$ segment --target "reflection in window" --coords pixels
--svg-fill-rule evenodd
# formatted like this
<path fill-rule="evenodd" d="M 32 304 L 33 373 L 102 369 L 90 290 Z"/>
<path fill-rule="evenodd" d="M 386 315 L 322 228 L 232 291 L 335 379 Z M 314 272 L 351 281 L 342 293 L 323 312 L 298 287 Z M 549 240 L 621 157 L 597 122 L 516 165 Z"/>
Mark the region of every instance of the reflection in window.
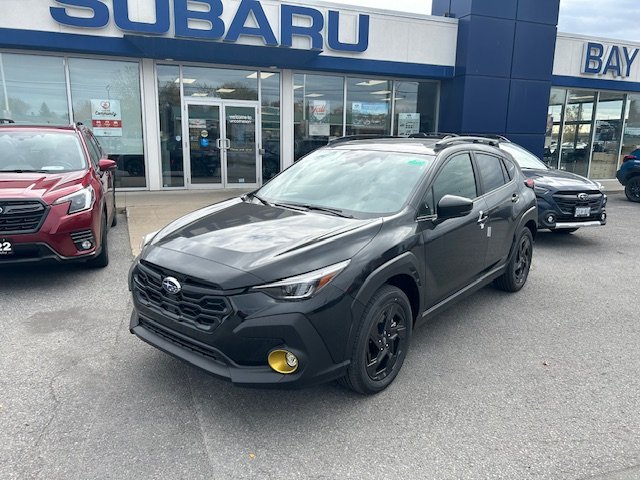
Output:
<path fill-rule="evenodd" d="M 0 53 L 0 118 L 6 118 L 11 119 L 18 123 L 61 124 L 70 124 L 63 59 L 58 57 L 51 57 Z"/>
<path fill-rule="evenodd" d="M 477 193 L 474 173 L 469 154 L 464 154 L 457 155 L 449 160 L 440 172 L 432 187 L 434 207 L 431 209 L 436 208 L 442 197 L 448 194 L 473 199 L 477 198 Z"/>
<path fill-rule="evenodd" d="M 213 98 L 258 101 L 258 73 L 253 70 L 243 70 L 195 67 L 183 67 L 183 75 L 182 79 L 185 99 L 189 97 L 198 98 Z M 179 83 L 179 77 L 174 80 Z"/>
<path fill-rule="evenodd" d="M 262 148 L 265 152 L 262 156 L 262 172 L 263 182 L 267 181 L 280 172 L 281 156 L 280 137 L 280 74 L 271 72 L 260 72 L 261 84 L 262 144 Z"/>
<path fill-rule="evenodd" d="M 565 112 L 565 119 L 561 149 L 561 154 L 560 169 L 569 171 L 587 177 L 589 164 L 592 125 L 592 117 L 594 110 L 595 92 L 591 91 L 575 90 L 570 90 Z"/>
<path fill-rule="evenodd" d="M 302 74 L 295 74 L 294 79 L 294 159 L 297 160 L 308 153 L 326 144 L 331 137 L 339 137 L 343 135 L 343 119 L 344 89 L 343 78 L 331 76 Z"/>
<path fill-rule="evenodd" d="M 608 179 L 615 178 L 615 174 L 617 169 L 622 129 L 622 120 L 624 100 L 624 94 L 620 93 L 606 92 L 601 92 L 599 98 L 596 111 L 595 130 L 595 135 L 592 147 L 592 155 L 589 173 L 590 178 L 597 179 Z"/>
<path fill-rule="evenodd" d="M 157 71 L 159 106 L 161 153 L 161 163 L 163 187 L 184 187 L 184 170 L 182 142 L 182 121 L 179 83 L 174 82 L 179 76 L 179 66 L 173 66 L 157 65 Z"/>
<path fill-rule="evenodd" d="M 428 133 L 436 130 L 435 114 L 436 110 L 438 82 L 417 82 L 395 81 L 394 109 L 395 113 L 394 135 L 408 135 L 420 132 Z"/>
<path fill-rule="evenodd" d="M 554 168 L 558 168 L 558 164 L 560 148 L 559 143 L 560 130 L 562 122 L 562 114 L 566 97 L 566 90 L 562 89 L 552 88 L 550 94 L 550 98 L 548 110 L 543 159 L 544 163 L 549 166 Z"/>
<path fill-rule="evenodd" d="M 143 139 L 139 63 L 131 62 L 70 58 L 69 67 L 74 120 L 92 126 L 93 132 L 110 158 L 116 160 L 118 167 L 116 174 L 116 186 L 127 187 L 146 187 L 146 173 L 143 146 Z"/>
<path fill-rule="evenodd" d="M 626 155 L 632 155 L 640 157 L 640 94 L 629 94 L 627 99 L 626 118 L 621 156 L 619 164 Z"/>
<path fill-rule="evenodd" d="M 392 82 L 385 80 L 354 78 L 347 78 L 346 126 L 346 135 L 370 134 L 375 135 L 389 135 L 391 126 L 391 104 Z"/>

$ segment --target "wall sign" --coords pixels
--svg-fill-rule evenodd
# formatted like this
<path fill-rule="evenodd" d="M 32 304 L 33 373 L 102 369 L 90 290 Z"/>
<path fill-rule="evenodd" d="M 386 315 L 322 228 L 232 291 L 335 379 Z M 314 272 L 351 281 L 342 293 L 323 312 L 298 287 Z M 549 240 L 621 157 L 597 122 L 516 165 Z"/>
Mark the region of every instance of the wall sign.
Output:
<path fill-rule="evenodd" d="M 617 45 L 607 46 L 597 42 L 586 42 L 584 48 L 584 59 L 582 73 L 587 74 L 606 75 L 611 72 L 615 77 L 630 77 L 631 69 L 640 49 L 631 47 Z"/>
<path fill-rule="evenodd" d="M 111 137 L 120 137 L 123 135 L 121 109 L 119 100 L 105 99 L 91 99 L 92 117 L 92 126 L 93 132 L 96 136 Z"/>
<path fill-rule="evenodd" d="M 412 134 L 419 133 L 420 127 L 420 113 L 398 113 L 398 135 L 408 135 Z"/>
<path fill-rule="evenodd" d="M 328 10 L 326 18 L 324 12 L 308 6 L 279 4 L 280 22 L 279 26 L 280 38 L 277 38 L 261 4 L 259 0 L 241 0 L 229 26 L 221 17 L 224 9 L 231 6 L 223 4 L 223 0 L 155 0 L 156 22 L 152 23 L 132 21 L 129 14 L 129 0 L 113 0 L 113 20 L 120 31 L 144 35 L 164 35 L 169 33 L 173 22 L 176 38 L 194 38 L 232 42 L 236 42 L 240 36 L 258 37 L 267 46 L 293 47 L 293 36 L 301 36 L 311 39 L 312 50 L 322 50 L 326 44 L 330 50 L 353 52 L 363 52 L 367 50 L 369 38 L 369 15 L 358 14 L 358 43 L 340 42 L 340 11 Z M 111 12 L 103 0 L 55 0 L 62 6 L 49 8 L 52 18 L 60 24 L 82 28 L 99 29 L 107 27 L 111 19 Z M 190 3 L 208 7 L 208 11 L 190 9 Z M 207 24 L 210 28 L 194 28 L 194 21 L 200 25 Z"/>

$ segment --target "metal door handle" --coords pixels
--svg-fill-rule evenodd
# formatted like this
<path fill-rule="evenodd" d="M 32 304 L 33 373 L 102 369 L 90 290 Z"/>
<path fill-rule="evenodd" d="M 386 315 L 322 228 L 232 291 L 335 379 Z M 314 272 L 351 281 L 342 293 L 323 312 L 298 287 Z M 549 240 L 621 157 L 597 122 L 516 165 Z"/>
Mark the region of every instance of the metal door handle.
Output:
<path fill-rule="evenodd" d="M 511 200 L 514 204 L 515 203 L 519 201 L 519 195 L 516 193 L 514 193 L 511 198 Z"/>
<path fill-rule="evenodd" d="M 216 140 L 216 146 L 218 149 L 222 149 L 222 140 L 223 139 L 219 138 L 217 139 Z"/>
<path fill-rule="evenodd" d="M 230 149 L 231 147 L 231 143 L 230 139 L 226 138 L 224 139 L 225 143 L 225 147 L 223 148 L 227 149 Z"/>
<path fill-rule="evenodd" d="M 477 223 L 484 226 L 484 223 L 488 220 L 489 216 L 484 214 L 483 210 L 479 212 L 479 216 L 477 222 Z"/>

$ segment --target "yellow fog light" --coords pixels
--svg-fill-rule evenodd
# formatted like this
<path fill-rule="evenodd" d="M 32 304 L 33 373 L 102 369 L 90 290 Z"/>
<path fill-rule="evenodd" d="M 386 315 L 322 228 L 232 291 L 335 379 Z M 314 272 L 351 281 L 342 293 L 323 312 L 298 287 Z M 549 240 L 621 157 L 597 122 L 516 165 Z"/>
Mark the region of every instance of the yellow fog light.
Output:
<path fill-rule="evenodd" d="M 298 358 L 292 353 L 285 350 L 274 350 L 269 354 L 268 359 L 269 366 L 276 372 L 284 374 L 290 374 L 295 372 L 298 367 Z"/>

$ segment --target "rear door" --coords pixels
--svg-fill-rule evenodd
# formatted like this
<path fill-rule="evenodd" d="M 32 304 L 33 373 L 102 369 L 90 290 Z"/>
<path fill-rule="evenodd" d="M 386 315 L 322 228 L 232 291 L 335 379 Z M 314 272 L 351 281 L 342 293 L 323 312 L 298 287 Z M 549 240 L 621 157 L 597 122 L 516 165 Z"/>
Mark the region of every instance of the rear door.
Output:
<path fill-rule="evenodd" d="M 486 204 L 486 213 L 489 217 L 486 225 L 488 242 L 487 259 L 487 266 L 492 267 L 507 258 L 512 242 L 517 212 L 516 207 L 520 199 L 514 180 L 512 180 L 504 159 L 499 155 L 476 151 L 473 155 L 480 182 L 481 192 Z M 510 165 L 512 171 L 516 171 L 514 165 Z"/>
<path fill-rule="evenodd" d="M 423 200 L 418 220 L 422 231 L 425 252 L 426 274 L 426 307 L 429 308 L 477 279 L 486 268 L 485 262 L 488 243 L 485 226 L 486 219 L 484 199 L 479 196 L 479 192 L 470 152 L 456 153 L 448 158 L 429 187 Z M 447 194 L 460 196 L 472 199 L 474 203 L 472 212 L 464 217 L 439 221 L 437 217 L 437 205 L 441 198 Z"/>

